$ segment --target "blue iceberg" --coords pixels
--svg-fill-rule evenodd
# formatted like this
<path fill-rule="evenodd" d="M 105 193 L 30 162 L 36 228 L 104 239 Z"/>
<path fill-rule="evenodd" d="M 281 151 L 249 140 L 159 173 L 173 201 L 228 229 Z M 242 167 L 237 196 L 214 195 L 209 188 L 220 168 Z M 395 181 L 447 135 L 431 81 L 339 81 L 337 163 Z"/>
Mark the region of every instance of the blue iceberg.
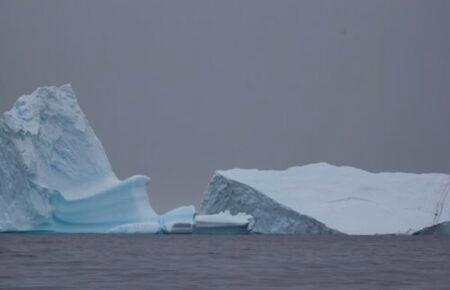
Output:
<path fill-rule="evenodd" d="M 124 180 L 119 180 L 114 173 L 101 143 L 94 133 L 80 107 L 70 84 L 59 87 L 41 87 L 31 94 L 20 97 L 12 109 L 0 116 L 0 232 L 11 231 L 44 231 L 70 233 L 157 233 L 188 232 L 193 227 L 195 211 L 193 206 L 179 208 L 160 216 L 153 209 L 150 204 L 147 189 L 150 179 L 145 176 L 134 176 Z"/>

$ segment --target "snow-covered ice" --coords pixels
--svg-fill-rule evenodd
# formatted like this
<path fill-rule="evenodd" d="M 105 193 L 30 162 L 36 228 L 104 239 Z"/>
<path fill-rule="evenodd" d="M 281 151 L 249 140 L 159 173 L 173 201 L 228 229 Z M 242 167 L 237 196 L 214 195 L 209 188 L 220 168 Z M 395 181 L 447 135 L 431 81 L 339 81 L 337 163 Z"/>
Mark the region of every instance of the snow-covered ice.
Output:
<path fill-rule="evenodd" d="M 262 233 L 293 233 L 326 234 L 340 233 L 365 235 L 370 234 L 408 234 L 444 221 L 450 221 L 450 176 L 441 174 L 383 173 L 373 173 L 350 167 L 340 167 L 322 163 L 297 167 L 293 167 L 284 171 L 235 169 L 216 172 L 204 196 L 202 204 L 202 212 L 208 214 L 229 210 L 233 213 L 242 212 L 252 215 L 255 219 L 254 231 Z"/>
<path fill-rule="evenodd" d="M 114 173 L 102 146 L 89 124 L 78 104 L 70 84 L 59 87 L 41 87 L 31 94 L 20 97 L 12 109 L 0 116 L 0 231 L 22 231 L 39 230 L 61 232 L 94 232 L 98 233 L 109 232 L 170 232 L 178 217 L 183 222 L 193 219 L 194 209 L 173 210 L 175 214 L 167 214 L 162 218 L 152 209 L 148 197 L 147 188 L 150 179 L 145 176 L 134 176 L 124 180 L 119 180 Z"/>

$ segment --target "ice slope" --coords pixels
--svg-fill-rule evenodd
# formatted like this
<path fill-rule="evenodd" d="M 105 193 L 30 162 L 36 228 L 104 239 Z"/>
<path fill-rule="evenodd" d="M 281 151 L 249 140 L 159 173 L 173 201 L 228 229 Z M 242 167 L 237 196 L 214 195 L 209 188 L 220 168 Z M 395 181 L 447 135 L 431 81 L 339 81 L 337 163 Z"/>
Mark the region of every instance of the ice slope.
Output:
<path fill-rule="evenodd" d="M 147 192 L 149 178 L 144 176 L 135 176 L 122 181 L 116 177 L 100 142 L 89 125 L 77 102 L 75 95 L 70 85 L 58 87 L 41 87 L 31 94 L 20 97 L 12 109 L 0 116 L 0 231 L 16 231 L 43 230 L 59 232 L 160 232 L 167 227 L 160 223 L 160 219 L 150 205 Z"/>
<path fill-rule="evenodd" d="M 242 212 L 252 215 L 255 219 L 254 231 L 264 233 L 296 233 L 319 234 L 343 233 L 350 234 L 402 234 L 411 233 L 438 223 L 450 220 L 450 176 L 442 174 L 380 173 L 373 173 L 350 167 L 340 167 L 322 163 L 297 167 L 293 167 L 284 171 L 235 169 L 217 172 L 210 183 L 202 203 L 202 212 L 209 214 L 217 213 L 224 210 L 229 210 L 233 213 Z"/>
<path fill-rule="evenodd" d="M 443 235 L 450 236 L 450 221 L 446 222 L 444 222 L 425 228 L 413 234 L 416 235 Z"/>

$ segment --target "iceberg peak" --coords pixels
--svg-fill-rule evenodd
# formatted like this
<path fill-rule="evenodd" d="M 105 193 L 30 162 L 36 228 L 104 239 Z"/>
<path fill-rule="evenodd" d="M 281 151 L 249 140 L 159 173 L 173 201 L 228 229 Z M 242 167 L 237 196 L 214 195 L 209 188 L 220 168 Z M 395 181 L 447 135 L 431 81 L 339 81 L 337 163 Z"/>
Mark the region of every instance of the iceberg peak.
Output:
<path fill-rule="evenodd" d="M 12 131 L 17 133 L 37 135 L 42 127 L 50 120 L 51 121 L 58 119 L 73 123 L 75 129 L 82 131 L 86 129 L 86 119 L 79 106 L 73 90 L 69 83 L 60 87 L 50 86 L 52 87 L 41 87 L 37 89 L 31 94 L 22 96 L 17 100 L 12 109 L 4 114 L 4 122 Z"/>
<path fill-rule="evenodd" d="M 18 99 L 11 110 L 5 113 L 0 119 L 0 124 L 3 133 L 15 146 L 19 154 L 18 158 L 23 162 L 24 171 L 33 177 L 33 181 L 41 186 L 55 189 L 63 192 L 82 187 L 86 188 L 103 181 L 116 179 L 102 145 L 91 128 L 77 101 L 75 94 L 70 84 L 59 87 L 42 87 L 37 89 L 31 94 L 22 96 Z"/>

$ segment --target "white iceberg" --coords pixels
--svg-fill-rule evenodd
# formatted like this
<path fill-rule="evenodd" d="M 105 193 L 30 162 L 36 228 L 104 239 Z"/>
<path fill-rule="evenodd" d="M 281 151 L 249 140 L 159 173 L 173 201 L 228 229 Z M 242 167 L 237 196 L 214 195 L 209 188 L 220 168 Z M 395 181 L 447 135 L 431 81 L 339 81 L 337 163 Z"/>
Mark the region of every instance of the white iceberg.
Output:
<path fill-rule="evenodd" d="M 100 142 L 89 125 L 77 102 L 75 95 L 70 85 L 59 87 L 41 87 L 31 94 L 20 97 L 12 109 L 0 116 L 0 231 L 40 231 L 97 233 L 112 232 L 170 232 L 178 217 L 183 222 L 193 220 L 194 212 L 193 208 L 176 210 L 173 215 L 169 213 L 162 218 L 150 206 L 147 190 L 149 178 L 145 176 L 135 176 L 122 181 L 116 177 Z"/>
<path fill-rule="evenodd" d="M 373 173 L 350 167 L 338 167 L 323 163 L 298 167 L 293 167 L 284 171 L 236 169 L 216 172 L 205 193 L 202 205 L 202 213 L 213 214 L 226 210 L 233 213 L 242 212 L 252 215 L 256 221 L 252 231 L 263 233 L 335 234 L 339 233 L 363 235 L 374 234 L 409 234 L 430 226 L 450 220 L 450 176 L 443 174 L 379 173 Z"/>

